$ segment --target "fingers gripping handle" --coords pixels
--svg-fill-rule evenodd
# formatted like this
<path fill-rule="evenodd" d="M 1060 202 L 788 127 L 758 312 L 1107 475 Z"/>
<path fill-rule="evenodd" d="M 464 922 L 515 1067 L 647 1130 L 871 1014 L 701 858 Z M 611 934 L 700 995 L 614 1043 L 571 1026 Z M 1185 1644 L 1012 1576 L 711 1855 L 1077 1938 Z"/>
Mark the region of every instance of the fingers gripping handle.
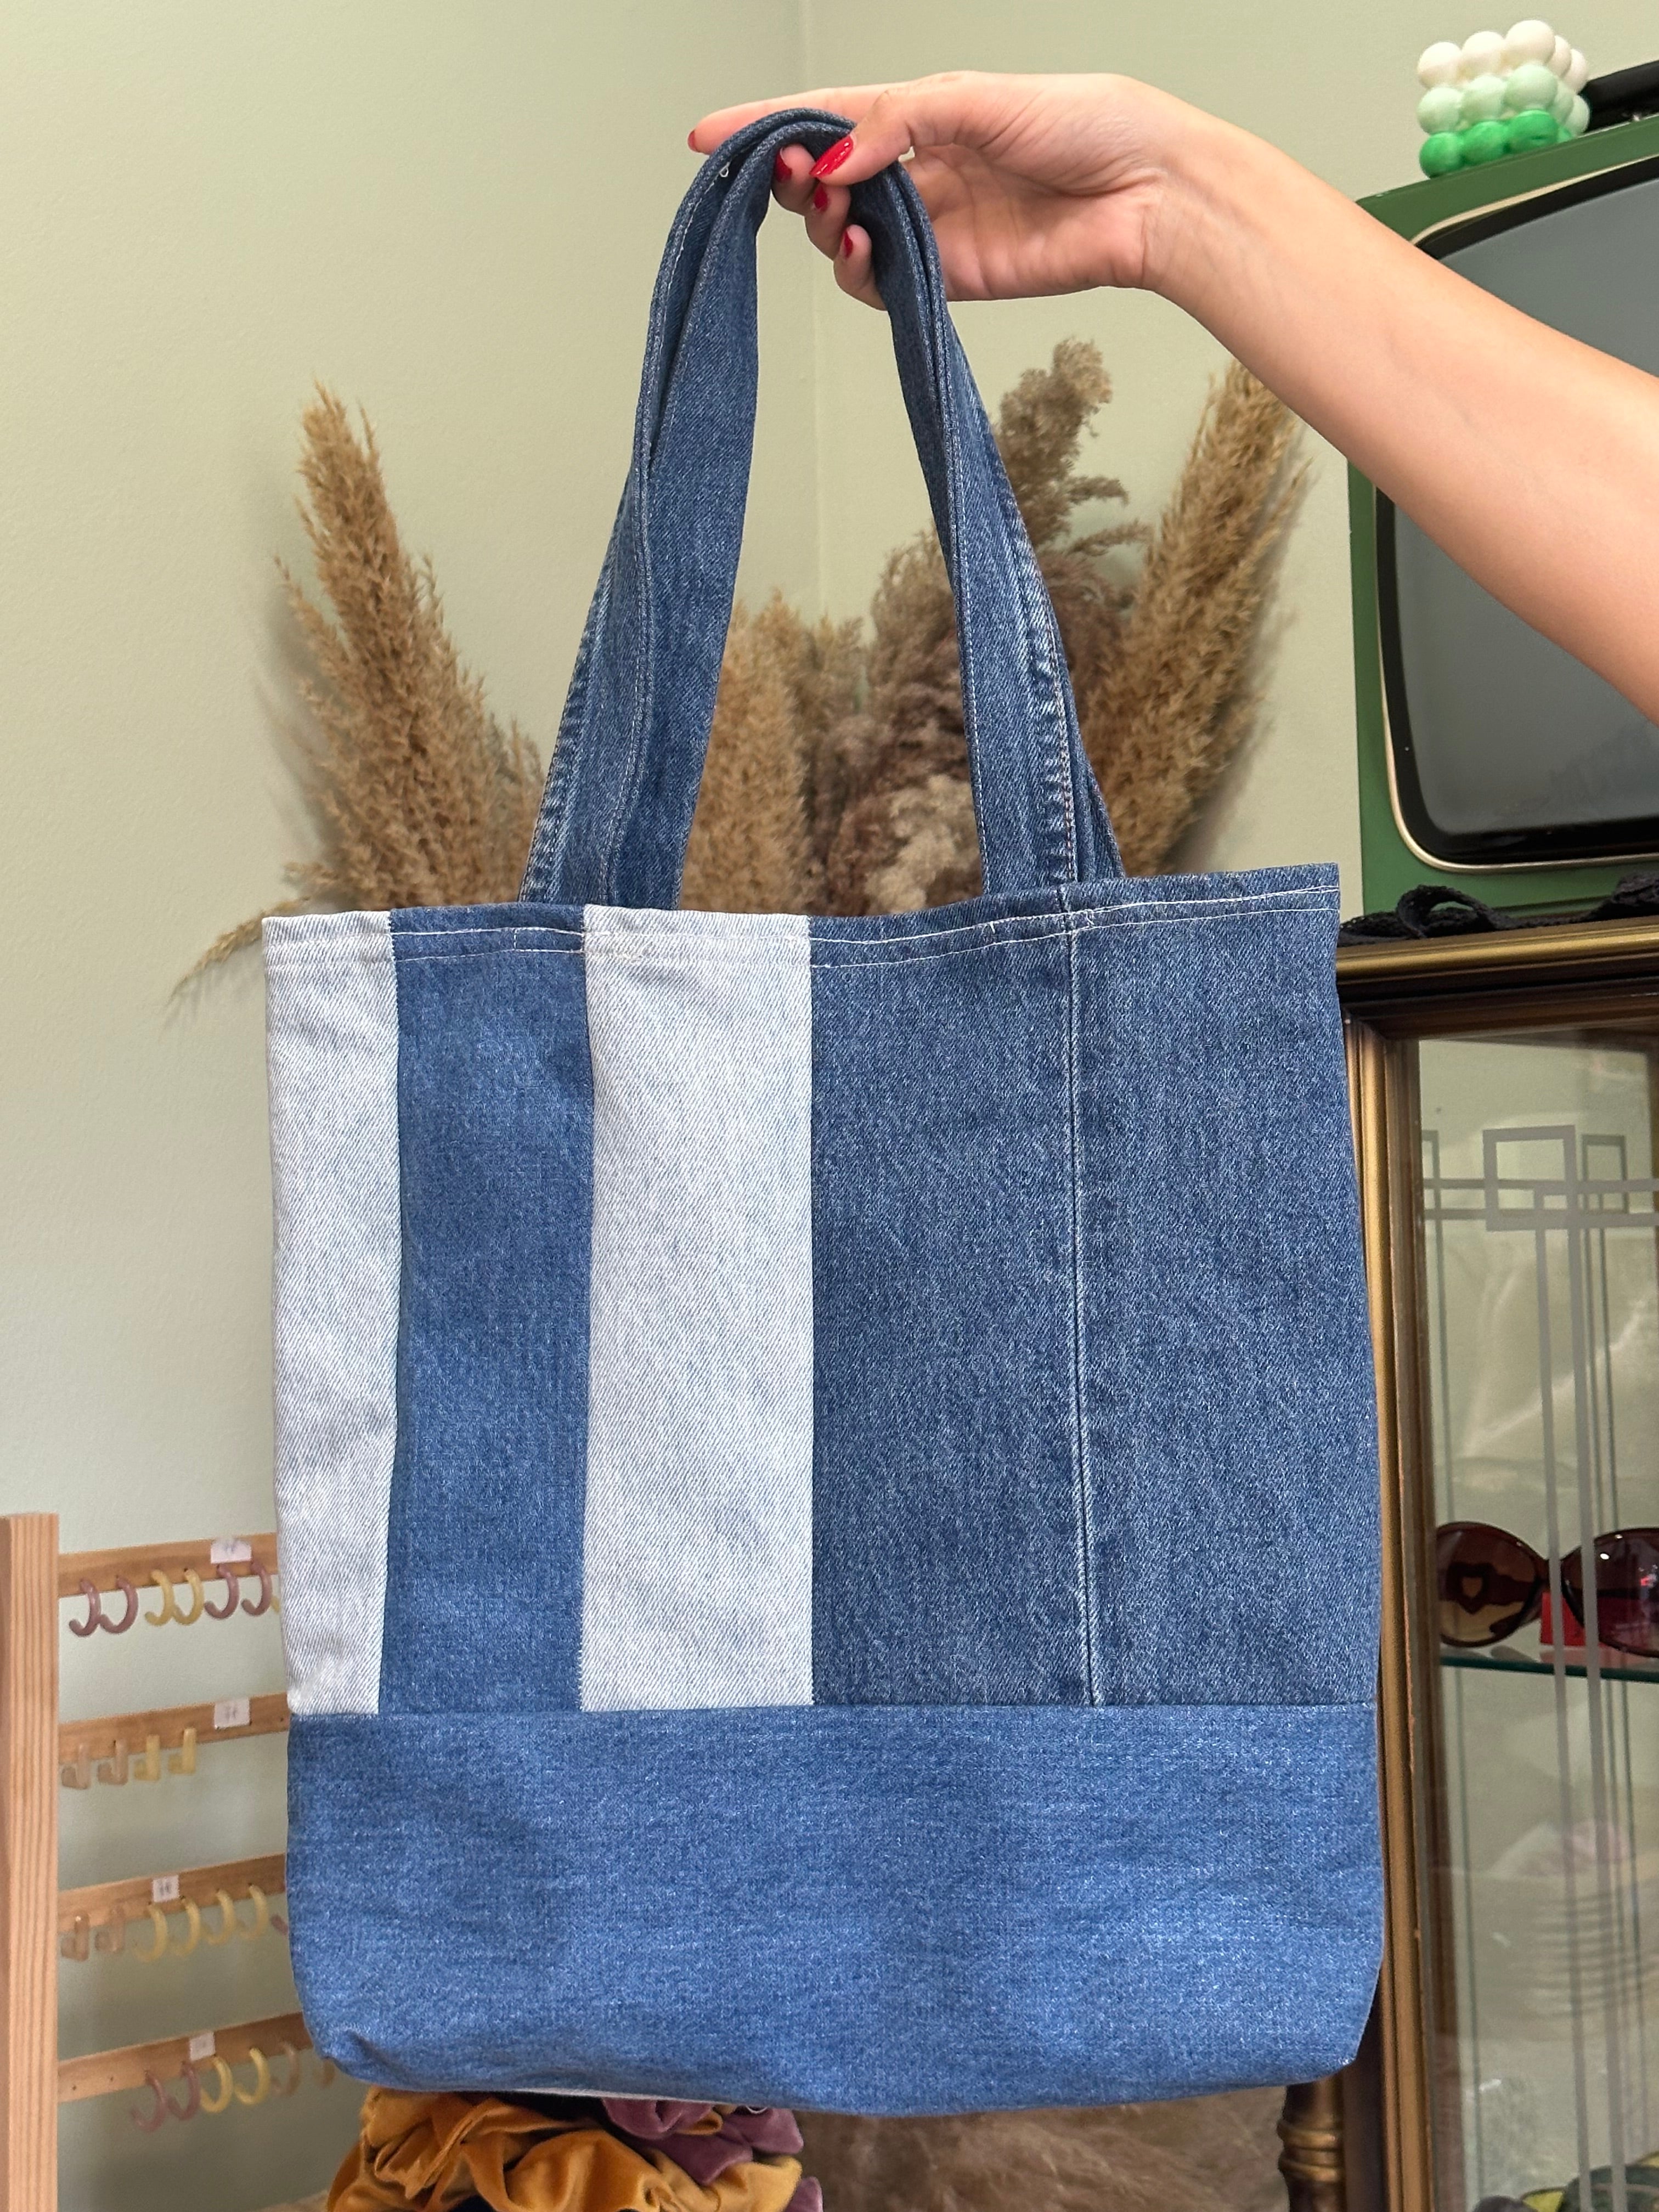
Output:
<path fill-rule="evenodd" d="M 757 374 L 755 235 L 769 206 L 775 155 L 787 143 L 819 150 L 845 131 L 842 119 L 800 110 L 751 124 L 708 159 L 683 203 L 665 251 L 653 303 L 630 470 L 578 657 L 521 895 L 529 902 L 674 906 L 702 771 L 733 593 L 751 453 Z M 854 212 L 872 237 L 877 280 L 888 307 L 902 386 L 955 592 L 970 764 L 986 890 L 1024 891 L 1120 872 L 1105 813 L 1081 746 L 1057 625 L 954 328 L 925 210 L 907 174 L 896 167 L 854 188 Z"/>

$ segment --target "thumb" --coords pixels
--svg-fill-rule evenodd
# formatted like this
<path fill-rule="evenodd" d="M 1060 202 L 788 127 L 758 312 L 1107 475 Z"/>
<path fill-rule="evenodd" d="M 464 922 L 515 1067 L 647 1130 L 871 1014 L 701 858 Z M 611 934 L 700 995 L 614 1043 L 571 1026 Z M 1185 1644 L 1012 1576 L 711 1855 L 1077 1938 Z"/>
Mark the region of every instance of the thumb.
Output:
<path fill-rule="evenodd" d="M 951 143 L 983 145 L 994 137 L 1004 118 L 998 113 L 994 80 L 972 72 L 951 72 L 884 88 L 848 135 L 829 148 L 814 164 L 811 174 L 816 180 L 833 176 L 839 185 L 866 180 L 914 149 L 918 152 Z"/>

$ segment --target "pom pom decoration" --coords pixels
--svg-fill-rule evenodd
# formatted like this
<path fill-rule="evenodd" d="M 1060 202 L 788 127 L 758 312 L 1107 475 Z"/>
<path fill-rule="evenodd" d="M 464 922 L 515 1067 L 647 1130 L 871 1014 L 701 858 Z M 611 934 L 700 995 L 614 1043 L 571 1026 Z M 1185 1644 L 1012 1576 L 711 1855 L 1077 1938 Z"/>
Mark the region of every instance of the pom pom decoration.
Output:
<path fill-rule="evenodd" d="M 1482 30 L 1470 34 L 1462 46 L 1462 72 L 1466 81 L 1480 76 L 1504 74 L 1508 64 L 1504 40 L 1496 31 Z"/>
<path fill-rule="evenodd" d="M 1453 173 L 1463 166 L 1462 135 L 1455 131 L 1437 133 L 1427 137 L 1419 151 L 1419 161 L 1425 173 L 1431 177 Z"/>
<path fill-rule="evenodd" d="M 1541 18 L 1526 18 L 1512 25 L 1506 34 L 1486 29 L 1473 32 L 1461 43 L 1443 40 L 1428 46 L 1417 59 L 1416 74 L 1422 89 L 1415 113 L 1425 138 L 1418 157 L 1425 175 L 1441 176 L 1516 154 L 1539 151 L 1583 134 L 1590 118 L 1582 94 L 1589 72 L 1584 55 Z"/>
<path fill-rule="evenodd" d="M 1468 127 L 1462 135 L 1463 156 L 1467 166 L 1482 165 L 1502 158 L 1510 150 L 1507 130 L 1500 120 L 1478 122 Z"/>
<path fill-rule="evenodd" d="M 1547 109 L 1528 108 L 1513 116 L 1506 125 L 1507 150 L 1516 153 L 1539 150 L 1559 143 L 1559 131 L 1554 118 Z"/>
<path fill-rule="evenodd" d="M 1511 113 L 1533 109 L 1549 109 L 1560 82 L 1542 63 L 1528 62 L 1514 70 L 1504 83 L 1504 105 Z"/>
<path fill-rule="evenodd" d="M 1530 62 L 1547 65 L 1554 51 L 1556 36 L 1551 26 L 1539 19 L 1527 19 L 1511 27 L 1504 41 L 1507 58 L 1512 71 Z"/>

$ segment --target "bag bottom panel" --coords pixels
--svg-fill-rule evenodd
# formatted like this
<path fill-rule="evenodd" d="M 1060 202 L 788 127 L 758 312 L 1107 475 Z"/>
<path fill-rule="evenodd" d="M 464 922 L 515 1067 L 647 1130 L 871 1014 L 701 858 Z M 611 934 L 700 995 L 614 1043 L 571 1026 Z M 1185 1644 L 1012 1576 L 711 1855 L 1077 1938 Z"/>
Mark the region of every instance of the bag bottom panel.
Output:
<path fill-rule="evenodd" d="M 890 2114 L 1140 2100 L 1318 2078 L 1352 2057 L 1370 2008 L 1382 1942 L 1373 1711 L 1370 1707 L 812 1708 L 295 1718 L 291 1738 L 289 1886 L 296 1978 L 318 2046 L 358 2078 L 407 2088 L 550 2089 Z"/>

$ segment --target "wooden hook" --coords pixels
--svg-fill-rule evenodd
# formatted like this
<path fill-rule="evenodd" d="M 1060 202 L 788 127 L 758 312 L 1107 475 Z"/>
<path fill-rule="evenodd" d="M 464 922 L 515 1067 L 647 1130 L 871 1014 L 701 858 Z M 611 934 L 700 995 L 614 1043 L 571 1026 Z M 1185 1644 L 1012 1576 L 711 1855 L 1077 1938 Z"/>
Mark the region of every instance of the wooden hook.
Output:
<path fill-rule="evenodd" d="M 157 1783 L 161 1778 L 161 1738 L 154 1733 L 146 1735 L 144 1752 L 130 1763 L 130 1778 L 137 1782 Z"/>
<path fill-rule="evenodd" d="M 256 1941 L 268 1931 L 270 1922 L 268 1901 L 264 1892 L 258 1885 L 250 1883 L 247 1892 L 254 1907 L 254 1920 L 251 1926 L 244 1926 L 238 1921 L 238 1931 L 246 1941 Z"/>
<path fill-rule="evenodd" d="M 198 1738 L 196 1727 L 188 1724 L 183 1729 L 180 1748 L 169 1756 L 167 1763 L 170 1772 L 190 1776 L 195 1774 Z"/>
<path fill-rule="evenodd" d="M 84 1962 L 90 1955 L 88 1917 L 85 1913 L 76 1914 L 72 1929 L 63 1933 L 59 1940 L 60 1955 L 65 1959 Z"/>
<path fill-rule="evenodd" d="M 300 2054 L 290 2041 L 284 2039 L 279 2055 L 287 2060 L 285 2077 L 280 2082 L 273 2081 L 274 2094 L 282 2098 L 292 2097 L 301 2087 L 302 2076 L 302 2061 Z"/>
<path fill-rule="evenodd" d="M 64 1786 L 75 1789 L 86 1790 L 91 1787 L 94 1777 L 92 1762 L 88 1747 L 77 1745 L 75 1761 L 60 1766 L 60 1777 Z"/>
<path fill-rule="evenodd" d="M 94 1947 L 99 1952 L 112 1955 L 123 1953 L 125 1949 L 126 1918 L 118 1909 L 108 1922 L 100 1925 L 94 1931 Z"/>
<path fill-rule="evenodd" d="M 125 1785 L 129 1778 L 129 1748 L 125 1741 L 118 1738 L 114 1741 L 112 1759 L 98 1762 L 96 1771 L 98 1780 L 113 1785 Z"/>

